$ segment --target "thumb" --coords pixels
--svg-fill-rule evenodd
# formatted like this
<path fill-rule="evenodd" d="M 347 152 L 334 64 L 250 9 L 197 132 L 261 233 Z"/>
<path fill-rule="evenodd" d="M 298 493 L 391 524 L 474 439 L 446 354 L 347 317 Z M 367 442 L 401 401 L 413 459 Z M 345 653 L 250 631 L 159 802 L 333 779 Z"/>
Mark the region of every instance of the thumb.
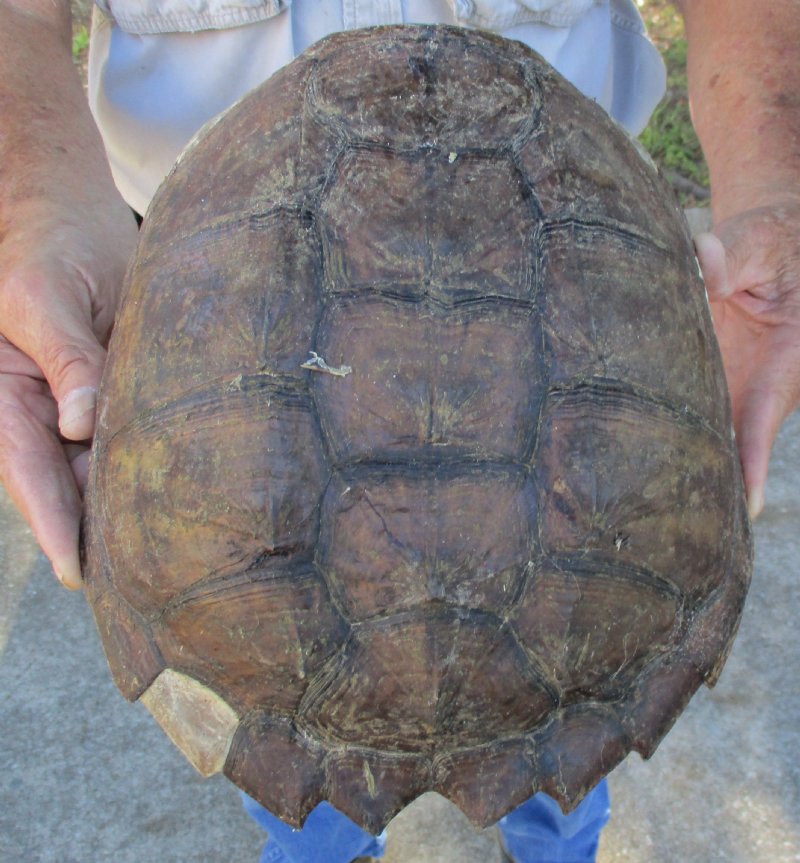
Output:
<path fill-rule="evenodd" d="M 89 323 L 75 318 L 55 321 L 46 318 L 42 322 L 42 338 L 39 349 L 32 347 L 31 356 L 38 363 L 48 382 L 58 405 L 59 429 L 64 438 L 77 441 L 90 439 L 94 433 L 96 398 L 106 354 L 95 336 Z"/>
<path fill-rule="evenodd" d="M 709 232 L 705 232 L 695 235 L 694 240 L 695 249 L 710 300 L 725 300 L 735 292 L 737 264 L 734 256 L 717 235 Z"/>
<path fill-rule="evenodd" d="M 782 223 L 780 211 L 753 210 L 730 217 L 716 225 L 713 233 L 705 232 L 694 236 L 696 252 L 711 300 L 726 300 L 738 292 L 747 291 L 762 295 L 783 278 L 797 269 L 785 265 L 792 259 L 792 246 L 797 240 L 791 229 Z"/>
<path fill-rule="evenodd" d="M 58 405 L 59 429 L 64 437 L 73 440 L 86 440 L 94 434 L 96 395 L 105 362 L 106 353 L 94 329 L 89 291 L 81 284 L 60 282 L 36 276 L 27 279 L 24 288 L 10 294 L 18 298 L 4 316 L 4 336 L 35 362 L 43 374 Z"/>

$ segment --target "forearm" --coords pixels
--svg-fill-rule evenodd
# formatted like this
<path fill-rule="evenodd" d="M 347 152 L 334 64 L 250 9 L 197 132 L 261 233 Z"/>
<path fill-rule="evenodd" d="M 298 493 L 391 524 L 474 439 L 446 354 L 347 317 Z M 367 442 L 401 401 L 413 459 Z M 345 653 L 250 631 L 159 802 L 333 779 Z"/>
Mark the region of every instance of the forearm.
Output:
<path fill-rule="evenodd" d="M 20 206 L 34 201 L 55 200 L 67 201 L 78 192 L 86 199 L 86 176 L 92 176 L 91 188 L 107 196 L 113 187 L 101 139 L 92 119 L 79 76 L 72 62 L 70 13 L 67 0 L 0 0 L 0 219 L 6 224 Z"/>
<path fill-rule="evenodd" d="M 795 0 L 777 0 L 762 5 L 749 0 L 684 0 L 678 3 L 684 16 L 689 46 L 688 69 L 692 116 L 710 168 L 714 216 L 717 223 L 743 209 L 769 203 L 800 192 L 800 16 Z"/>

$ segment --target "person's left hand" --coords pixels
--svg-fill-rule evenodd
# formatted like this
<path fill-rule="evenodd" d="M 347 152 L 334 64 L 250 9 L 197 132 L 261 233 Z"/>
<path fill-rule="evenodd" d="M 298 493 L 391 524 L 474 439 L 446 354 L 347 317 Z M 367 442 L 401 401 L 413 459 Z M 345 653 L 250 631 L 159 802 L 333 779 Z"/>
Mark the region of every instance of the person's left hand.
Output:
<path fill-rule="evenodd" d="M 720 345 L 733 406 L 733 420 L 747 492 L 750 515 L 755 518 L 762 509 L 771 449 L 782 422 L 800 403 L 800 197 L 787 196 L 728 217 L 715 226 L 713 234 L 701 234 L 694 240 L 708 290 L 716 332 Z"/>

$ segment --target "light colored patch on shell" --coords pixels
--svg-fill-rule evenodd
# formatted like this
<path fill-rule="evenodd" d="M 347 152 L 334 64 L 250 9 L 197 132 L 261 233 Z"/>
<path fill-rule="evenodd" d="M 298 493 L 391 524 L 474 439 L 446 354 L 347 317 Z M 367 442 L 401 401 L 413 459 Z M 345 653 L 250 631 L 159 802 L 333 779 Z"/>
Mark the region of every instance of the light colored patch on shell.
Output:
<path fill-rule="evenodd" d="M 365 759 L 363 762 L 363 772 L 369 795 L 374 800 L 377 796 L 377 788 L 375 779 L 369 764 Z"/>
<path fill-rule="evenodd" d="M 239 716 L 218 694 L 186 674 L 168 668 L 161 672 L 151 685 L 139 698 L 173 742 L 204 777 L 222 771 L 235 732 L 239 723 Z"/>
<path fill-rule="evenodd" d="M 338 367 L 329 365 L 320 355 L 313 351 L 309 351 L 310 356 L 308 360 L 301 364 L 301 368 L 313 371 L 320 372 L 339 377 L 344 377 L 352 373 L 352 368 L 346 364 Z"/>

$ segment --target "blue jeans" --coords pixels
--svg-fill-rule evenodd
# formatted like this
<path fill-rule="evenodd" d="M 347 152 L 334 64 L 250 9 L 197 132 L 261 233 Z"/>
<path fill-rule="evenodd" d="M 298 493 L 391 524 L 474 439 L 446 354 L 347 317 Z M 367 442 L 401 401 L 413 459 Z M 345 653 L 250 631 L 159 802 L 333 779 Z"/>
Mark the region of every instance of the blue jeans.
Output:
<path fill-rule="evenodd" d="M 507 849 L 517 863 L 594 863 L 600 834 L 609 817 L 609 794 L 605 779 L 567 816 L 563 815 L 557 803 L 542 792 L 534 796 L 500 820 L 499 825 Z M 358 856 L 382 857 L 385 845 L 385 833 L 375 838 L 324 801 L 312 811 L 302 829 L 296 831 L 274 816 L 246 795 L 242 794 L 246 810 L 270 835 L 259 863 L 348 863 Z"/>

